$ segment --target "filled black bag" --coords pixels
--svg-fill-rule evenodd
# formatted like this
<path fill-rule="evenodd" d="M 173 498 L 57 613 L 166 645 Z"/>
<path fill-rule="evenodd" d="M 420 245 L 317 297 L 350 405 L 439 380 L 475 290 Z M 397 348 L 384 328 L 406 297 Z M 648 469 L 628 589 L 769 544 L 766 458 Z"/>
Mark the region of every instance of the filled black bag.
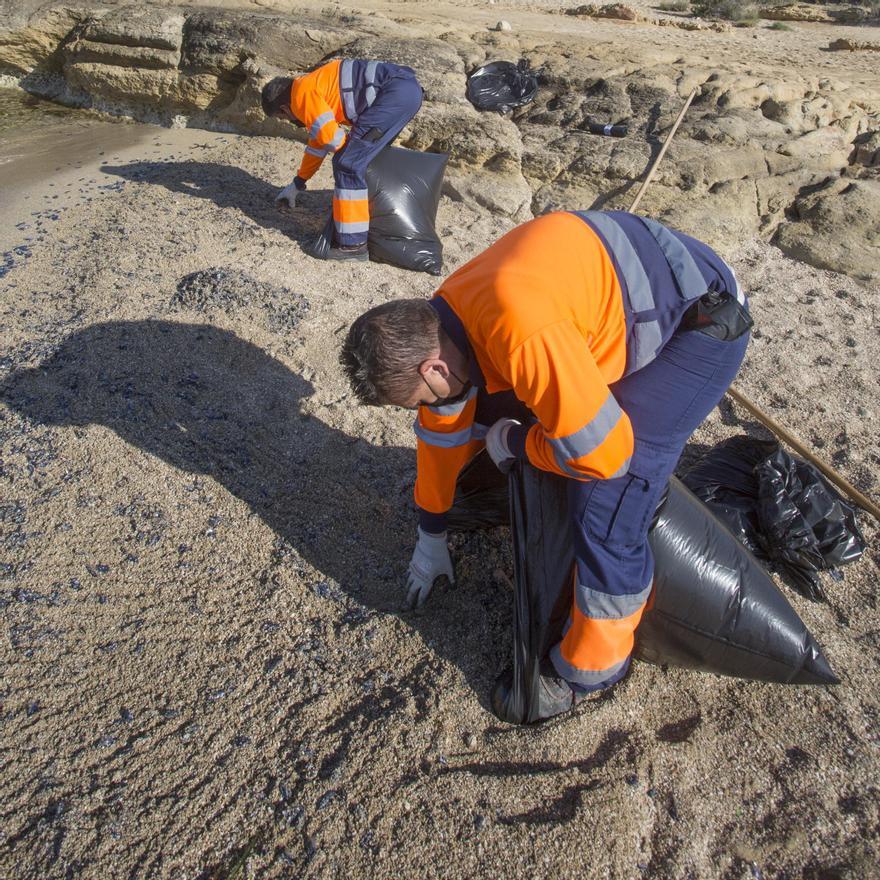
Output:
<path fill-rule="evenodd" d="M 830 684 L 838 681 L 810 633 L 752 554 L 674 477 L 649 534 L 655 561 L 655 587 L 636 633 L 636 657 L 648 662 L 688 667 L 743 678 L 794 684 Z M 513 682 L 499 716 L 516 724 L 535 720 L 540 660 L 561 637 L 571 601 L 571 571 L 573 556 L 565 479 L 518 462 L 509 476 L 509 513 L 514 555 L 515 578 Z M 451 529 L 479 520 L 467 507 L 498 507 L 497 481 L 487 478 L 486 493 L 481 496 L 471 484 L 467 494 L 458 494 L 448 523 Z M 472 481 L 480 471 L 475 464 L 469 472 Z"/>
<path fill-rule="evenodd" d="M 435 221 L 448 154 L 427 153 L 391 146 L 382 150 L 370 163 L 366 175 L 369 195 L 370 227 L 367 241 L 371 261 L 388 263 L 407 269 L 438 275 L 442 273 L 442 245 L 435 231 Z M 309 255 L 318 259 L 326 259 L 333 242 L 334 226 L 332 212 L 321 234 L 304 248 Z"/>
<path fill-rule="evenodd" d="M 798 591 L 814 601 L 824 598 L 818 573 L 858 559 L 864 551 L 865 543 L 856 523 L 855 512 L 811 464 L 789 454 L 774 441 L 761 441 L 740 434 L 716 446 L 683 476 L 683 482 L 722 519 L 738 538 L 759 557 L 778 565 Z"/>
<path fill-rule="evenodd" d="M 468 77 L 466 91 L 467 99 L 479 110 L 492 110 L 504 113 L 510 112 L 513 108 L 525 105 L 534 99 L 538 87 L 537 78 L 530 70 L 528 60 L 522 59 L 516 64 L 505 61 L 492 62 L 478 68 Z"/>

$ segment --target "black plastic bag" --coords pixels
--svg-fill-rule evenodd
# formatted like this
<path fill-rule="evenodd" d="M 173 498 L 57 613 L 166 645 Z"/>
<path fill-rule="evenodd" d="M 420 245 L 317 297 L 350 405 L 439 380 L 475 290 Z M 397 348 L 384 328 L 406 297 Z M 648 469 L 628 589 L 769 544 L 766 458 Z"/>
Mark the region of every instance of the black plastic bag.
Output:
<path fill-rule="evenodd" d="M 845 502 L 814 466 L 789 454 L 774 441 L 762 441 L 741 435 L 718 445 L 684 475 L 683 482 L 721 518 L 753 552 L 779 566 L 799 592 L 814 601 L 824 598 L 818 573 L 858 559 L 865 550 L 865 542 L 857 526 L 854 509 Z"/>
<path fill-rule="evenodd" d="M 742 435 L 730 439 L 717 446 L 692 466 L 682 477 L 682 482 L 702 501 L 708 505 L 719 519 L 759 558 L 767 558 L 762 549 L 757 508 L 758 482 L 755 472 L 756 465 L 779 447 L 776 441 L 761 441 Z"/>
<path fill-rule="evenodd" d="M 467 98 L 478 110 L 492 110 L 507 114 L 514 108 L 530 103 L 534 98 L 538 88 L 537 78 L 529 69 L 529 62 L 522 58 L 517 64 L 505 61 L 492 62 L 478 68 L 468 77 L 466 91 Z"/>
<path fill-rule="evenodd" d="M 499 470 L 486 452 L 482 451 L 471 459 L 460 472 L 456 485 L 456 490 L 452 507 L 447 514 L 447 527 L 455 531 L 470 531 L 478 529 L 509 525 L 510 519 L 508 477 Z"/>
<path fill-rule="evenodd" d="M 438 275 L 442 273 L 442 245 L 435 231 L 435 221 L 448 154 L 426 153 L 390 146 L 382 150 L 370 163 L 366 174 L 369 196 L 370 224 L 368 239 L 369 254 L 372 261 L 389 263 L 407 269 Z M 331 214 L 321 234 L 303 249 L 310 255 L 318 259 L 326 259 L 333 242 L 334 222 Z"/>
<path fill-rule="evenodd" d="M 760 564 L 707 508 L 674 477 L 649 535 L 655 559 L 655 586 L 636 633 L 636 656 L 648 662 L 681 666 L 749 679 L 796 684 L 826 684 L 838 682 L 816 642 Z M 566 479 L 519 462 L 509 476 L 510 519 L 515 568 L 514 651 L 513 682 L 499 716 L 514 723 L 533 722 L 540 661 L 560 638 L 570 607 L 573 545 L 568 514 Z M 500 519 L 497 483 L 474 459 L 468 490 L 457 493 L 449 528 L 478 524 L 494 507 L 496 520 Z M 476 486 L 479 473 L 487 474 L 486 492 L 481 495 Z"/>
<path fill-rule="evenodd" d="M 839 681 L 807 628 L 754 555 L 674 476 L 649 536 L 655 560 L 654 591 L 636 631 L 636 656 L 649 662 L 693 668 L 747 679 L 790 684 L 835 684 Z"/>

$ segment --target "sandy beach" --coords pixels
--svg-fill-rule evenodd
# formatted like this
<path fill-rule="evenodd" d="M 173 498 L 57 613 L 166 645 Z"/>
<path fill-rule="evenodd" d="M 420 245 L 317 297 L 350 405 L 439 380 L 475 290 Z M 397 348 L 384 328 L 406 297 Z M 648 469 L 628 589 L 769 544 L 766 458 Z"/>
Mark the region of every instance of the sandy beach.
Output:
<path fill-rule="evenodd" d="M 306 257 L 300 246 L 322 227 L 333 179 L 325 167 L 291 215 L 280 215 L 271 202 L 299 160 L 301 145 L 282 138 L 154 127 L 68 111 L 59 118 L 17 119 L 0 137 L 0 605 L 3 613 L 0 874 L 11 878 L 550 877 L 860 880 L 880 872 L 878 523 L 859 515 L 870 549 L 837 580 L 823 574 L 828 604 L 810 603 L 777 578 L 780 588 L 818 640 L 841 681 L 838 687 L 790 688 L 638 663 L 620 687 L 566 717 L 527 730 L 504 726 L 489 710 L 491 687 L 510 656 L 512 566 L 506 529 L 452 537 L 458 584 L 438 586 L 422 613 L 403 611 L 404 578 L 415 535 L 412 413 L 356 406 L 337 364 L 338 346 L 350 322 L 364 309 L 397 296 L 429 296 L 439 280 L 381 264 L 329 265 Z M 751 300 L 757 328 L 737 386 L 874 498 L 878 491 L 878 287 L 792 260 L 763 240 L 730 238 L 723 249 Z M 446 189 L 436 218 L 448 274 L 513 226 L 514 220 Z M 693 436 L 687 459 L 737 432 L 767 437 L 765 429 L 725 402 Z"/>

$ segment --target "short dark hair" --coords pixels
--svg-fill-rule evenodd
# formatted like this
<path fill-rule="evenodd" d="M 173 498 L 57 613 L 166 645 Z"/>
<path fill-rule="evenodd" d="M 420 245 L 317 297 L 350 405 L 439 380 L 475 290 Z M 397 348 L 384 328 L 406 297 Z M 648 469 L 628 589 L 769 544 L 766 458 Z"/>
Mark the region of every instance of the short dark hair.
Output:
<path fill-rule="evenodd" d="M 288 77 L 275 77 L 263 86 L 261 93 L 262 112 L 268 117 L 274 116 L 284 109 L 290 107 L 292 79 Z"/>
<path fill-rule="evenodd" d="M 355 394 L 362 403 L 370 405 L 399 404 L 410 397 L 418 380 L 418 367 L 428 358 L 435 354 L 439 345 L 439 321 L 436 311 L 424 299 L 400 299 L 374 307 L 357 318 L 350 328 L 340 354 L 340 362 Z"/>

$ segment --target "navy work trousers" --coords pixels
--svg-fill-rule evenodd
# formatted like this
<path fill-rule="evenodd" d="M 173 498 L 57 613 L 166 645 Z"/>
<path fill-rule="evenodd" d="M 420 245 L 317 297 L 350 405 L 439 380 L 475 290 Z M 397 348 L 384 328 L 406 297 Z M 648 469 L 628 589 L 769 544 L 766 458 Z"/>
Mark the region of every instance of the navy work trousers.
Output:
<path fill-rule="evenodd" d="M 654 513 L 689 437 L 719 402 L 738 372 L 746 351 L 749 333 L 731 341 L 721 341 L 698 331 L 677 331 L 652 362 L 611 386 L 612 393 L 631 422 L 634 434 L 634 451 L 627 474 L 616 479 L 568 482 L 569 510 L 573 520 L 577 584 L 613 598 L 643 593 L 653 580 L 654 562 L 647 536 Z M 586 691 L 608 686 L 623 677 L 629 665 L 629 657 L 621 659 L 605 678 L 597 670 L 580 670 L 567 662 L 558 646 L 550 653 L 558 674 Z"/>
<path fill-rule="evenodd" d="M 646 594 L 653 580 L 654 562 L 647 536 L 654 513 L 689 437 L 723 397 L 738 372 L 748 344 L 748 333 L 732 341 L 721 341 L 698 331 L 677 331 L 650 364 L 612 385 L 610 390 L 630 420 L 634 434 L 634 450 L 628 472 L 622 477 L 606 480 L 568 481 L 569 514 L 572 518 L 576 571 L 574 590 L 589 590 L 592 606 L 610 608 L 640 603 L 639 594 Z M 579 668 L 566 658 L 562 642 L 551 650 L 551 659 L 558 673 L 581 692 L 605 688 L 623 677 L 631 659 L 627 651 L 597 669 Z M 535 418 L 510 391 L 493 394 L 479 394 L 475 421 L 486 426 L 507 415 L 527 423 Z M 608 603 L 601 602 L 602 594 L 607 595 Z"/>
<path fill-rule="evenodd" d="M 392 142 L 420 108 L 423 95 L 422 89 L 413 74 L 401 70 L 400 74 L 392 76 L 383 82 L 373 104 L 360 115 L 350 131 L 347 143 L 332 159 L 335 184 L 335 199 L 367 199 L 366 171 L 370 162 L 383 148 Z M 349 247 L 365 244 L 368 238 L 369 220 L 360 218 L 353 222 L 345 222 L 338 218 L 335 223 L 335 245 Z"/>

